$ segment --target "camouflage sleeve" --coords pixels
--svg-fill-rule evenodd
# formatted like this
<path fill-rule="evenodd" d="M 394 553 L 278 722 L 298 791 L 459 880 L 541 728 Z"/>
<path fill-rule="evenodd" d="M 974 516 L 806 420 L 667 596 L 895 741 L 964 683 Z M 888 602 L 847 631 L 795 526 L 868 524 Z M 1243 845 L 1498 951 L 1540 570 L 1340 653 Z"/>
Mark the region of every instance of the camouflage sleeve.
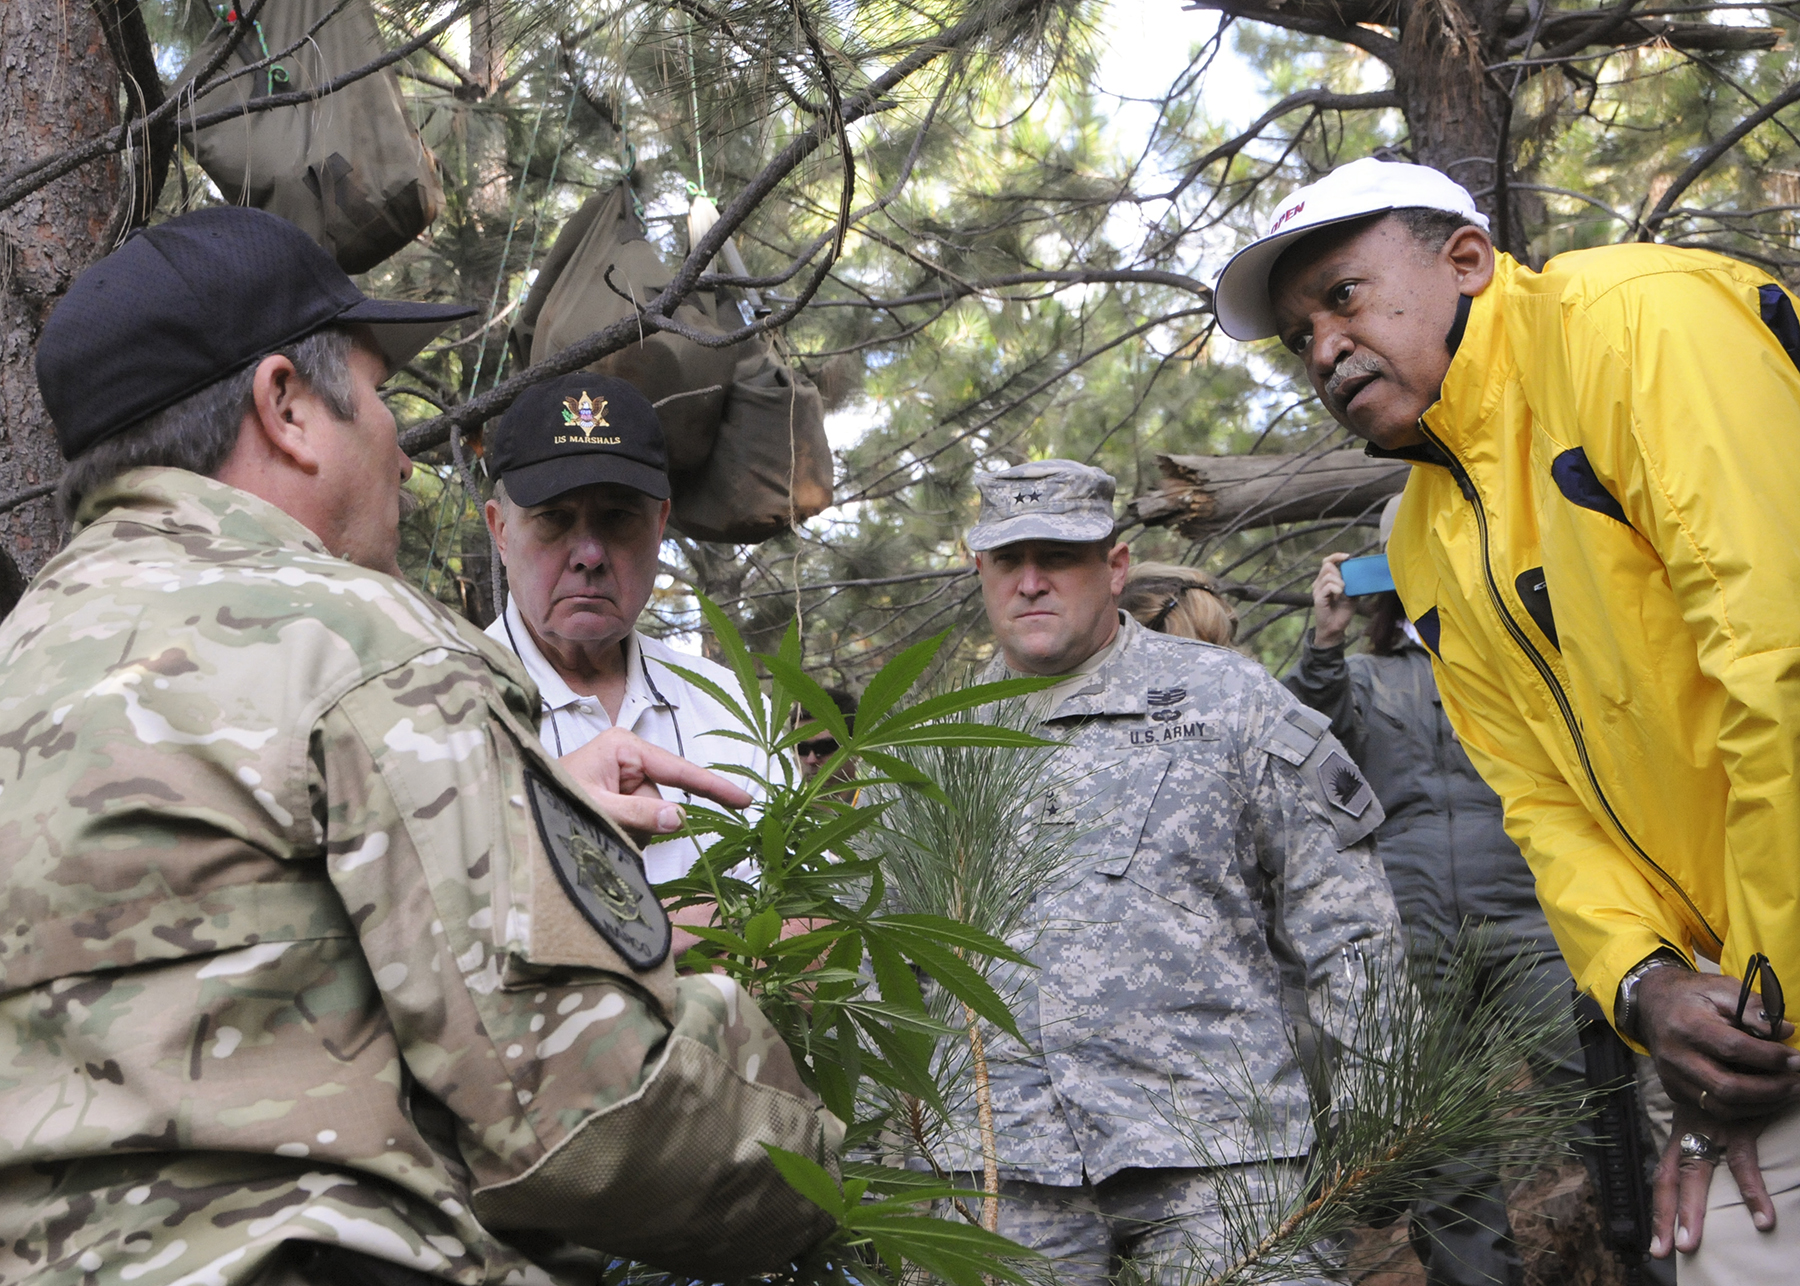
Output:
<path fill-rule="evenodd" d="M 1258 860 L 1272 882 L 1276 923 L 1271 932 L 1283 940 L 1304 969 L 1311 1017 L 1342 1047 L 1354 1046 L 1354 1027 L 1366 978 L 1364 958 L 1386 959 L 1399 941 L 1399 917 L 1370 836 L 1384 819 L 1382 807 L 1353 761 L 1330 733 L 1327 720 L 1272 683 L 1270 699 L 1254 722 L 1260 726 L 1252 803 L 1257 818 Z"/>
<path fill-rule="evenodd" d="M 666 944 L 667 919 L 648 894 L 636 853 L 595 813 L 503 700 L 479 656 L 438 651 L 354 690 L 320 721 L 312 745 L 315 809 L 326 833 L 329 875 L 343 900 L 401 1046 L 404 1070 L 451 1112 L 477 1216 L 490 1230 L 532 1229 L 688 1273 L 765 1271 L 779 1266 L 829 1231 L 827 1216 L 784 1185 L 758 1144 L 825 1156 L 825 1120 L 778 1037 L 749 998 L 724 978 L 675 978 L 655 935 Z"/>

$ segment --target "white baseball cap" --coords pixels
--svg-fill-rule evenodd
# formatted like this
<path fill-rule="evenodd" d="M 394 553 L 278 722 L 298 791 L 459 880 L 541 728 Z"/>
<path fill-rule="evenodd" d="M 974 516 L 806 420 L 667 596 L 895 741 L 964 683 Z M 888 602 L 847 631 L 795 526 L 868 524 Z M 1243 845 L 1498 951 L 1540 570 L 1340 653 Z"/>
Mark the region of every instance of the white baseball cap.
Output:
<path fill-rule="evenodd" d="M 1273 336 L 1277 328 L 1269 290 L 1269 277 L 1280 255 L 1296 240 L 1323 227 L 1396 209 L 1426 208 L 1460 215 L 1485 231 L 1490 227 L 1488 217 L 1478 211 L 1470 192 L 1441 172 L 1430 167 L 1369 157 L 1344 164 L 1316 182 L 1298 190 L 1279 205 L 1271 221 L 1268 234 L 1237 253 L 1222 271 L 1215 290 L 1214 309 L 1221 330 L 1232 339 L 1245 341 Z"/>

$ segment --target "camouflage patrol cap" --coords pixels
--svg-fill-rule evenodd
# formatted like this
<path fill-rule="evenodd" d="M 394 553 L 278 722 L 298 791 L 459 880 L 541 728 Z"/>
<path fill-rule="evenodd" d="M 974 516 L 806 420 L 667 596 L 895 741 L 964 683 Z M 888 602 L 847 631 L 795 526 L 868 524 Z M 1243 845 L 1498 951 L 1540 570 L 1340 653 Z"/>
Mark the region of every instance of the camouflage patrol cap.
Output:
<path fill-rule="evenodd" d="M 975 477 L 981 501 L 978 520 L 966 537 L 971 551 L 982 552 L 1027 539 L 1084 543 L 1109 538 L 1115 529 L 1112 505 L 1116 481 L 1103 470 L 1067 459 L 1050 459 Z"/>

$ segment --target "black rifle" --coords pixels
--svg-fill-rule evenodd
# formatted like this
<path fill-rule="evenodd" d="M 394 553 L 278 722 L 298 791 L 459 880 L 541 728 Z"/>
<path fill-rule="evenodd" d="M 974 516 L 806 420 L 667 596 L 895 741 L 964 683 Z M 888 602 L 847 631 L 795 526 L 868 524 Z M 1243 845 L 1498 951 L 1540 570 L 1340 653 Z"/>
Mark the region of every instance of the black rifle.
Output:
<path fill-rule="evenodd" d="M 1605 1239 L 1621 1262 L 1627 1286 L 1639 1286 L 1648 1280 L 1645 1273 L 1652 1219 L 1647 1189 L 1643 1140 L 1639 1128 L 1640 1114 L 1632 1053 L 1614 1031 L 1597 1001 L 1584 993 L 1575 1001 L 1575 1016 L 1584 1051 L 1598 1158 L 1599 1201 Z"/>

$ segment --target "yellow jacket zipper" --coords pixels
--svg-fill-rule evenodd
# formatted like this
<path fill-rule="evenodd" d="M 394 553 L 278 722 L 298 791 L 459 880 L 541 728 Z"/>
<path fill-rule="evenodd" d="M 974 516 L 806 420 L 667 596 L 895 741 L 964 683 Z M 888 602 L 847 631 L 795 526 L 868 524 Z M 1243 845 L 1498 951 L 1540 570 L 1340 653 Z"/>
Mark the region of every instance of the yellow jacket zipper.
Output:
<path fill-rule="evenodd" d="M 1493 605 L 1514 642 L 1524 652 L 1552 694 L 1578 754 L 1586 779 L 1617 833 L 1645 865 L 1655 872 L 1682 902 L 1714 943 L 1722 946 L 1722 940 L 1679 884 L 1637 843 L 1614 810 L 1598 780 L 1570 702 L 1548 661 L 1542 656 L 1512 616 L 1501 593 L 1491 566 L 1489 528 L 1484 506 L 1468 470 L 1442 440 L 1420 420 L 1419 430 L 1445 458 L 1450 472 L 1464 498 L 1471 503 L 1477 522 L 1483 576 Z"/>

